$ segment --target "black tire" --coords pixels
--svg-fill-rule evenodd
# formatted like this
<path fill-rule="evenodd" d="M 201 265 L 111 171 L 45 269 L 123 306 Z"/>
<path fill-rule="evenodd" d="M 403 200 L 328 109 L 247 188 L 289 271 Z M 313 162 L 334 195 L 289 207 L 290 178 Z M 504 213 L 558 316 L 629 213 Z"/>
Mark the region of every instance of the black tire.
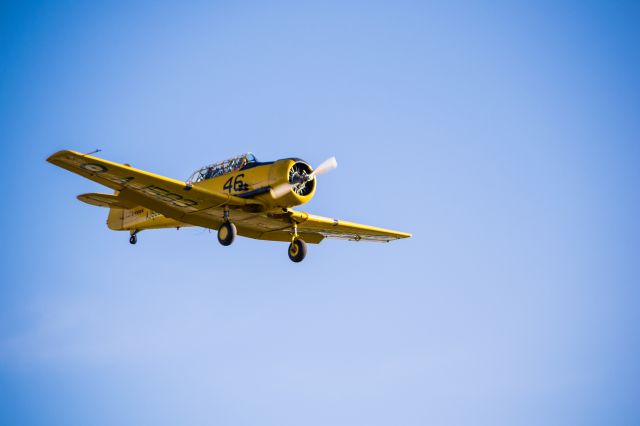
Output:
<path fill-rule="evenodd" d="M 295 239 L 289 246 L 288 253 L 290 260 L 296 263 L 301 262 L 305 258 L 307 251 L 307 245 L 303 240 L 299 239 Z"/>
<path fill-rule="evenodd" d="M 218 240 L 222 246 L 228 246 L 232 244 L 237 234 L 237 230 L 235 225 L 230 222 L 224 222 L 218 230 Z"/>
<path fill-rule="evenodd" d="M 135 245 L 137 242 L 137 236 L 135 235 L 131 235 L 130 239 L 129 240 L 130 244 Z"/>

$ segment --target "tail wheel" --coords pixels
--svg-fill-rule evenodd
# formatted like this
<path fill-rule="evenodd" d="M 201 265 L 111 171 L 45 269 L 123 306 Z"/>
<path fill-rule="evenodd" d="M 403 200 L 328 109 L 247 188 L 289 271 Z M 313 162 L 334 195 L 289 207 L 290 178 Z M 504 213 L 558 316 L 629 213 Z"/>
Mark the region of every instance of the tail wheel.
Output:
<path fill-rule="evenodd" d="M 288 253 L 290 260 L 296 263 L 301 262 L 305 257 L 307 252 L 307 248 L 306 244 L 303 240 L 295 238 L 289 246 Z"/>
<path fill-rule="evenodd" d="M 131 235 L 129 240 L 130 244 L 132 244 L 133 245 L 137 243 L 137 237 L 134 233 L 134 235 Z"/>
<path fill-rule="evenodd" d="M 222 246 L 228 246 L 232 244 L 237 234 L 237 230 L 235 225 L 230 222 L 224 222 L 218 230 L 218 240 Z"/>

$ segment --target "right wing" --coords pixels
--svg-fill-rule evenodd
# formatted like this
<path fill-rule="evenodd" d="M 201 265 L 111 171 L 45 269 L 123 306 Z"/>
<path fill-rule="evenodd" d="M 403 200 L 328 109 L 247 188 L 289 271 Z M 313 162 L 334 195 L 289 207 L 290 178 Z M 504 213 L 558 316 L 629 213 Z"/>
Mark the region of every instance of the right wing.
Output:
<path fill-rule="evenodd" d="M 196 186 L 188 188 L 184 182 L 151 173 L 125 165 L 72 151 L 64 150 L 51 155 L 46 161 L 120 192 L 118 198 L 125 202 L 149 208 L 168 217 L 205 227 L 211 227 L 212 223 L 217 223 L 221 217 L 220 211 L 226 207 L 242 207 L 257 203 L 253 200 L 240 198 L 229 194 L 216 192 Z"/>

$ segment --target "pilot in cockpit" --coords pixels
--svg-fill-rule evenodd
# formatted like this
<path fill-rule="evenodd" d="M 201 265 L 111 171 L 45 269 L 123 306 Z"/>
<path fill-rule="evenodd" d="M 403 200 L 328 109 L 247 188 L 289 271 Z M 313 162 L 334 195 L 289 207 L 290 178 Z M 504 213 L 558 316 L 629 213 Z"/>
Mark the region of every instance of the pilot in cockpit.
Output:
<path fill-rule="evenodd" d="M 207 169 L 206 173 L 203 178 L 203 180 L 209 179 L 213 177 L 213 173 L 214 169 L 215 168 L 211 167 Z"/>

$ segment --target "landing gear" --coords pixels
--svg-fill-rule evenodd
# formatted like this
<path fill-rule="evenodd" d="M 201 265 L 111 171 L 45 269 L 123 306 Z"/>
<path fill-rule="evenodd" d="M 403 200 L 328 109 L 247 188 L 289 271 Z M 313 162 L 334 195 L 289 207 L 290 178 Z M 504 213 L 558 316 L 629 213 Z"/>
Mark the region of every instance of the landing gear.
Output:
<path fill-rule="evenodd" d="M 219 228 L 218 231 L 218 240 L 222 246 L 228 246 L 232 244 L 237 234 L 237 230 L 235 225 L 229 221 L 229 211 L 225 209 L 224 214 L 224 218 L 225 220 Z"/>
<path fill-rule="evenodd" d="M 129 241 L 130 244 L 135 245 L 137 242 L 137 235 L 135 235 L 139 232 L 136 230 L 135 231 L 131 231 L 131 235 Z"/>
<path fill-rule="evenodd" d="M 298 263 L 302 261 L 305 258 L 307 251 L 306 243 L 298 237 L 297 228 L 297 223 L 293 221 L 293 228 L 292 239 L 288 249 L 288 255 L 291 261 Z"/>
<path fill-rule="evenodd" d="M 305 257 L 307 252 L 307 248 L 306 243 L 302 240 L 298 238 L 294 238 L 289 246 L 288 251 L 288 255 L 291 261 L 298 263 L 302 261 Z"/>
<path fill-rule="evenodd" d="M 228 246 L 232 244 L 234 240 L 237 233 L 236 227 L 233 223 L 229 222 L 224 222 L 218 230 L 218 240 L 222 246 Z"/>

